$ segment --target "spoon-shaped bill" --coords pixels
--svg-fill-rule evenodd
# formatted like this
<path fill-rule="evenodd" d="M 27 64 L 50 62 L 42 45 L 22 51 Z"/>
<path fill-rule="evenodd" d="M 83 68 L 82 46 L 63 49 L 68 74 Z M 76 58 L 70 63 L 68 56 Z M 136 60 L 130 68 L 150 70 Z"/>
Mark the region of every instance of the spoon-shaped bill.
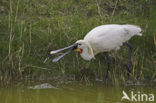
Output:
<path fill-rule="evenodd" d="M 59 61 L 61 58 L 68 54 L 73 50 L 71 49 L 69 50 L 63 54 L 53 59 L 52 61 L 55 62 Z"/>
<path fill-rule="evenodd" d="M 78 44 L 76 43 L 73 44 L 67 47 L 53 51 L 50 52 L 50 54 L 55 54 L 59 52 L 63 51 L 70 48 L 74 48 L 73 49 L 77 47 Z"/>

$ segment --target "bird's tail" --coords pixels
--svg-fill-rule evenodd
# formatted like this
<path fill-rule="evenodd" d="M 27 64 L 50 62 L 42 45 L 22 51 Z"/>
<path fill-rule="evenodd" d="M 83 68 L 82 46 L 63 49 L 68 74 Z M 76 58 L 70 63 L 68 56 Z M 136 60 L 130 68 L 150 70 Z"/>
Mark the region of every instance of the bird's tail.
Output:
<path fill-rule="evenodd" d="M 142 32 L 141 34 L 142 30 L 139 26 L 133 25 L 126 25 L 125 29 L 127 29 L 127 30 L 130 34 L 135 35 L 142 36 Z"/>

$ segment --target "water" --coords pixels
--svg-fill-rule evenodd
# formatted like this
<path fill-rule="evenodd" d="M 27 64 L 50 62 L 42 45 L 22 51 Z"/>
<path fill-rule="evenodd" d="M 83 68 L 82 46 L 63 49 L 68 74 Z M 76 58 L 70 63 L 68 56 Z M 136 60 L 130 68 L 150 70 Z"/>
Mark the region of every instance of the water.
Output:
<path fill-rule="evenodd" d="M 1 88 L 0 91 L 0 103 L 125 103 L 128 100 L 124 100 L 125 102 L 121 102 L 121 99 L 123 95 L 123 90 L 130 96 L 131 91 L 133 91 L 136 93 L 142 93 L 151 94 L 151 93 L 156 95 L 156 87 L 155 85 L 151 86 L 145 85 L 140 84 L 140 85 L 119 86 L 115 86 L 107 85 L 97 83 L 87 86 L 78 84 L 74 84 L 62 85 L 56 87 L 56 89 L 53 85 L 52 88 L 41 88 L 37 86 L 35 87 L 37 88 L 32 89 L 33 85 L 30 89 L 27 85 L 27 87 L 19 86 L 20 87 Z M 156 101 L 152 103 L 156 103 Z"/>

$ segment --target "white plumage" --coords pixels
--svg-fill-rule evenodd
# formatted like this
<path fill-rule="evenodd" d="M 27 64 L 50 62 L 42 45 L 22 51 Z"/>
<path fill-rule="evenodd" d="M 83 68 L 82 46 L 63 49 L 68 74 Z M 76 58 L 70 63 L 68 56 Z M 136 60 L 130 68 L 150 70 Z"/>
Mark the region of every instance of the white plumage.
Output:
<path fill-rule="evenodd" d="M 96 27 L 89 32 L 84 38 L 83 40 L 79 40 L 75 43 L 79 43 L 78 44 L 77 50 L 78 48 L 81 52 L 80 54 L 83 59 L 87 60 L 91 60 L 97 54 L 101 52 L 104 52 L 112 50 L 116 50 L 120 49 L 120 46 L 122 46 L 124 42 L 128 41 L 132 36 L 136 35 L 141 36 L 141 28 L 135 25 L 123 25 L 113 24 L 109 24 L 107 25 L 103 25 Z"/>

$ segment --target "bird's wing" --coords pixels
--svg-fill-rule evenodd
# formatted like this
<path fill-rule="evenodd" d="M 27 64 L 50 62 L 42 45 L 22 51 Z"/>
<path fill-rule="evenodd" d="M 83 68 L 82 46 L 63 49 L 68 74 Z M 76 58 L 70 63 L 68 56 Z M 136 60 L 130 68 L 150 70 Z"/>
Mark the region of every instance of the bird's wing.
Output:
<path fill-rule="evenodd" d="M 126 37 L 128 35 L 130 36 L 137 35 L 141 36 L 142 35 L 141 32 L 141 28 L 139 26 L 133 25 L 128 25 L 130 24 L 124 25 L 113 24 L 109 24 L 107 25 L 103 25 L 96 27 L 93 29 L 88 33 L 87 34 L 84 38 L 84 40 L 90 40 L 98 38 L 101 38 L 107 35 L 114 36 L 112 35 L 122 36 Z"/>
<path fill-rule="evenodd" d="M 84 40 L 88 40 L 87 41 L 98 38 L 99 37 L 103 36 L 107 33 L 104 33 L 108 31 L 107 29 L 109 29 L 106 25 L 102 25 L 94 28 L 89 32 L 87 34 L 84 38 Z"/>
<path fill-rule="evenodd" d="M 128 40 L 134 35 L 136 34 L 137 35 L 141 35 L 141 28 L 133 25 L 122 25 L 112 24 L 108 24 L 110 25 L 105 25 L 99 26 L 91 30 L 84 38 L 84 40 L 88 41 L 91 45 L 93 48 L 94 49 L 99 51 L 99 52 L 115 49 L 119 49 L 120 47 L 123 43 L 124 42 Z"/>
<path fill-rule="evenodd" d="M 108 24 L 110 25 L 105 25 L 99 26 L 91 30 L 84 38 L 85 41 L 88 41 L 91 45 L 94 51 L 95 49 L 98 52 L 109 51 L 107 50 L 116 49 L 114 48 L 118 45 L 120 45 L 123 44 L 119 42 L 122 40 L 120 40 L 122 36 L 120 35 L 124 33 L 120 33 L 123 32 L 120 28 L 121 28 L 121 25 L 113 24 Z"/>

